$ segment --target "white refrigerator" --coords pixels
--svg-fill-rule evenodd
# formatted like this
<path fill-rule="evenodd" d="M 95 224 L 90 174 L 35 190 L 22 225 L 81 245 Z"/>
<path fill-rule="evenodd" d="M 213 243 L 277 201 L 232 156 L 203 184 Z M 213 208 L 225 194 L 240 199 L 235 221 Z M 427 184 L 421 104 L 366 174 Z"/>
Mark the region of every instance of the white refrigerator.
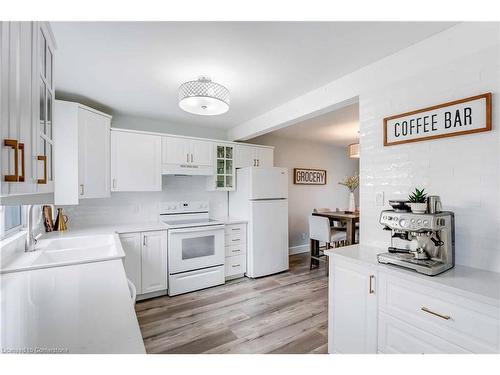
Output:
<path fill-rule="evenodd" d="M 236 170 L 236 190 L 229 193 L 229 216 L 248 220 L 247 247 L 247 270 L 246 275 L 251 278 L 256 278 L 288 270 L 289 266 L 288 257 L 289 253 L 288 244 L 288 172 L 286 168 L 268 167 L 249 167 Z"/>

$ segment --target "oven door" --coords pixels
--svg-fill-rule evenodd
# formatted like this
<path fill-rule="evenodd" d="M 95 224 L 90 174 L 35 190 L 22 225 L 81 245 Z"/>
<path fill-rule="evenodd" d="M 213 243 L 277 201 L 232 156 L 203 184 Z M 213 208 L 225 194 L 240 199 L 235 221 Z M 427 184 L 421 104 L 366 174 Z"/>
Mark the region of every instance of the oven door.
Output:
<path fill-rule="evenodd" d="M 169 274 L 174 274 L 182 272 L 195 270 L 224 264 L 224 225 L 215 225 L 211 226 L 173 229 L 168 231 L 168 254 Z"/>

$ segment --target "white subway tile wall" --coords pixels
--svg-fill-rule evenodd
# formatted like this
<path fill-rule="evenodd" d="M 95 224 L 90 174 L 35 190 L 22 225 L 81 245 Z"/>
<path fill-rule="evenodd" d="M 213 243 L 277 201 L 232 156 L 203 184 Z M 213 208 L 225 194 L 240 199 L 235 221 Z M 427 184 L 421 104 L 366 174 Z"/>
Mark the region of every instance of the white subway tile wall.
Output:
<path fill-rule="evenodd" d="M 389 241 L 389 233 L 381 230 L 378 220 L 381 209 L 389 207 L 387 201 L 391 199 L 405 198 L 414 187 L 425 187 L 429 194 L 440 195 L 445 209 L 455 211 L 456 227 L 456 263 L 500 272 L 500 162 L 500 133 L 498 129 L 500 122 L 500 25 L 489 24 L 484 27 L 474 28 L 461 26 L 456 30 L 437 36 L 386 59 L 384 66 L 392 71 L 392 77 L 402 77 L 383 81 L 386 74 L 377 76 L 374 71 L 373 78 L 380 84 L 370 91 L 359 94 L 361 155 L 360 164 L 361 242 L 385 248 Z M 493 92 L 493 130 L 489 132 L 387 147 L 383 146 L 383 118 L 392 115 L 486 92 Z M 381 191 L 385 193 L 385 207 L 375 205 L 375 194 Z M 423 68 L 413 72 L 415 65 Z"/>
<path fill-rule="evenodd" d="M 163 176 L 163 192 L 130 192 L 112 193 L 111 198 L 103 199 L 86 199 L 80 200 L 80 204 L 76 206 L 63 206 L 65 213 L 69 218 L 68 225 L 76 227 L 82 226 L 120 224 L 152 222 L 158 222 L 162 202 L 173 201 L 208 201 L 211 215 L 215 217 L 227 216 L 227 193 L 206 191 L 206 177 L 200 176 Z"/>

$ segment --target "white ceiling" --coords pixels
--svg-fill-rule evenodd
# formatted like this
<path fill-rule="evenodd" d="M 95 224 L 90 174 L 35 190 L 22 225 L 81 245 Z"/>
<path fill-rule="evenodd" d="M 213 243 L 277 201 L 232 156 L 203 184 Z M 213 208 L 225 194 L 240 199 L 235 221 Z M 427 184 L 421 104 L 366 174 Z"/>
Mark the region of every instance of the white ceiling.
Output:
<path fill-rule="evenodd" d="M 231 128 L 255 117 L 283 103 L 357 69 L 450 27 L 453 23 L 383 22 L 141 22 L 52 22 L 53 29 L 57 43 L 56 86 L 58 98 L 80 97 L 99 104 L 114 114 L 124 114 L 164 120 L 171 123 L 224 128 Z M 231 91 L 231 106 L 228 113 L 218 116 L 197 116 L 183 112 L 177 106 L 177 89 L 184 81 L 196 79 L 201 75 L 208 75 L 215 81 L 226 86 Z"/>
<path fill-rule="evenodd" d="M 345 146 L 357 142 L 359 138 L 358 132 L 359 130 L 359 104 L 355 103 L 331 112 L 326 113 L 321 115 L 289 126 L 272 132 L 273 135 L 286 138 L 310 141 L 341 146 Z"/>

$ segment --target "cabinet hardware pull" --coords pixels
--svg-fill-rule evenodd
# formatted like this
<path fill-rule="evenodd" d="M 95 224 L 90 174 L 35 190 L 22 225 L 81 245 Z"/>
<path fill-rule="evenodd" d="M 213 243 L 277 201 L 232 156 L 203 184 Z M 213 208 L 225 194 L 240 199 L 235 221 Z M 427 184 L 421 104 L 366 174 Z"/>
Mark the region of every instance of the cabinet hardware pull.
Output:
<path fill-rule="evenodd" d="M 44 175 L 43 179 L 38 179 L 37 182 L 39 184 L 47 184 L 47 156 L 45 155 L 38 155 L 37 158 L 38 161 L 43 161 L 44 163 Z"/>
<path fill-rule="evenodd" d="M 193 163 L 194 157 L 193 159 L 193 154 L 191 154 L 191 163 Z"/>
<path fill-rule="evenodd" d="M 233 243 L 234 242 L 240 241 L 239 237 L 238 239 L 232 239 Z"/>
<path fill-rule="evenodd" d="M 117 179 L 113 178 L 112 185 L 113 188 L 116 188 L 116 180 Z"/>
<path fill-rule="evenodd" d="M 25 150 L 24 143 L 18 143 L 18 148 L 21 152 L 21 174 L 18 178 L 19 183 L 20 182 L 24 182 L 25 180 Z"/>
<path fill-rule="evenodd" d="M 4 180 L 6 182 L 18 182 L 19 177 L 18 170 L 18 144 L 17 140 L 8 139 L 4 139 L 4 146 L 7 147 L 11 147 L 14 151 L 14 175 L 5 175 Z"/>
<path fill-rule="evenodd" d="M 187 153 L 186 156 L 186 162 L 189 163 L 189 153 Z"/>
<path fill-rule="evenodd" d="M 425 307 L 421 307 L 421 310 L 425 312 L 433 315 L 445 320 L 449 320 L 451 317 L 448 315 L 443 315 L 435 312 Z"/>
<path fill-rule="evenodd" d="M 82 184 L 80 184 L 80 195 L 83 196 L 84 194 L 84 185 Z"/>
<path fill-rule="evenodd" d="M 147 236 L 144 235 L 143 238 L 143 246 L 147 246 Z"/>
<path fill-rule="evenodd" d="M 260 161 L 261 160 L 257 159 L 257 166 L 260 166 Z"/>
<path fill-rule="evenodd" d="M 239 249 L 236 250 L 232 250 L 233 253 L 242 251 Z"/>
<path fill-rule="evenodd" d="M 375 277 L 374 275 L 370 275 L 369 278 L 369 294 L 374 294 L 375 292 L 373 288 L 373 285 L 372 284 Z"/>
<path fill-rule="evenodd" d="M 240 267 L 240 264 L 235 264 L 237 265 L 232 265 L 233 268 L 238 267 Z"/>
<path fill-rule="evenodd" d="M 242 228 L 233 228 L 230 230 L 234 231 L 238 231 Z"/>

